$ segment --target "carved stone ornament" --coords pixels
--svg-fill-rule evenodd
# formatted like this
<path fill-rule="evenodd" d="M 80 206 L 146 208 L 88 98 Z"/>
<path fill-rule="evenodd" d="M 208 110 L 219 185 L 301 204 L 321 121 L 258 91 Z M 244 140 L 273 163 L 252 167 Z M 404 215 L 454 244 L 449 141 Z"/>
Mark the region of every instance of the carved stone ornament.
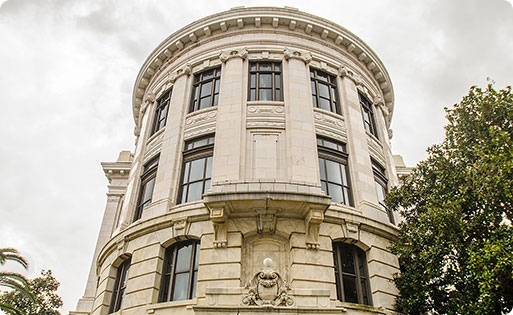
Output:
<path fill-rule="evenodd" d="M 226 63 L 226 61 L 232 58 L 238 57 L 244 60 L 246 59 L 248 55 L 248 51 L 247 48 L 243 48 L 238 50 L 224 51 L 220 53 L 219 60 L 220 58 L 221 62 Z"/>
<path fill-rule="evenodd" d="M 289 287 L 287 281 L 283 279 L 273 267 L 273 262 L 271 258 L 265 258 L 263 262 L 264 268 L 259 272 L 247 283 L 246 288 L 249 292 L 242 297 L 241 303 L 248 306 L 252 305 L 263 306 L 293 306 L 295 303 L 294 298 L 288 294 Z"/>
<path fill-rule="evenodd" d="M 312 60 L 312 56 L 310 52 L 305 52 L 297 50 L 293 50 L 289 48 L 285 48 L 284 51 L 284 56 L 286 60 L 292 59 L 293 58 L 301 60 L 307 64 L 309 64 Z"/>
<path fill-rule="evenodd" d="M 213 248 L 226 248 L 227 244 L 227 223 L 226 225 L 227 217 L 225 211 L 223 207 L 216 207 L 214 208 L 210 208 L 210 218 L 213 224 L 214 232 Z"/>
<path fill-rule="evenodd" d="M 310 209 L 305 220 L 306 236 L 306 247 L 309 249 L 320 249 L 319 237 L 319 233 L 320 225 L 324 219 L 324 215 L 323 210 L 319 209 Z"/>
<path fill-rule="evenodd" d="M 142 116 L 150 105 L 155 101 L 155 94 L 153 93 L 149 93 L 142 104 L 140 110 L 140 115 Z"/>
<path fill-rule="evenodd" d="M 342 77 L 346 77 L 350 79 L 354 82 L 355 85 L 363 85 L 363 81 L 361 77 L 357 74 L 352 71 L 347 67 L 345 65 L 341 65 L 338 70 L 338 74 Z"/>
<path fill-rule="evenodd" d="M 168 82 L 172 84 L 181 76 L 184 75 L 188 75 L 192 73 L 192 68 L 191 64 L 188 63 L 186 64 L 174 72 L 169 73 L 167 79 Z"/>

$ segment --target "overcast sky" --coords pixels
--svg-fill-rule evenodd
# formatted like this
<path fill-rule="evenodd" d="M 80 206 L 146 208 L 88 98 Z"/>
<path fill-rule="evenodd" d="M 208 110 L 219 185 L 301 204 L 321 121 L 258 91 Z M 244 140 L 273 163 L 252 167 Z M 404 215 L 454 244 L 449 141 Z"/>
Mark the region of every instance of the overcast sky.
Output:
<path fill-rule="evenodd" d="M 412 166 L 426 156 L 425 148 L 442 140 L 445 121 L 443 108 L 459 101 L 472 85 L 486 86 L 488 76 L 496 82 L 496 89 L 513 84 L 513 6 L 505 0 L 354 1 L 161 1 L 0 0 L 0 175 L 0 247 L 16 247 L 32 264 L 27 276 L 36 277 L 42 269 L 51 269 L 61 283 L 60 294 L 64 300 L 64 314 L 73 309 L 83 292 L 106 200 L 106 181 L 100 165 L 100 161 L 115 161 L 120 150 L 134 150 L 133 121 L 131 106 L 132 89 L 137 74 L 146 57 L 165 38 L 180 28 L 204 16 L 237 6 L 291 6 L 328 19 L 347 28 L 366 42 L 379 56 L 389 71 L 395 90 L 395 109 L 392 122 L 394 153 L 402 154 L 407 164 Z"/>

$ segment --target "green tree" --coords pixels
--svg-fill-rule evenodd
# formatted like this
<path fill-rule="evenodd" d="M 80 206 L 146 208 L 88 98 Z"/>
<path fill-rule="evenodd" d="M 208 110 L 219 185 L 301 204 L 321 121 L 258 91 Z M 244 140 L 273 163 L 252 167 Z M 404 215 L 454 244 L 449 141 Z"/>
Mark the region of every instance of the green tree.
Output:
<path fill-rule="evenodd" d="M 5 288 L 12 289 L 12 292 L 17 292 L 20 296 L 24 296 L 28 300 L 33 300 L 33 296 L 29 285 L 29 281 L 21 274 L 7 271 L 0 271 L 0 288 Z M 20 255 L 16 249 L 12 248 L 0 248 L 0 265 L 4 266 L 6 262 L 11 261 L 16 262 L 26 269 L 28 266 L 28 261 Z M 1 310 L 9 314 L 23 314 L 14 305 L 0 300 L 0 310 Z"/>
<path fill-rule="evenodd" d="M 428 149 L 428 158 L 417 165 L 409 176 L 405 176 L 403 185 L 393 190 L 387 198 L 388 206 L 395 210 L 400 210 L 405 221 L 400 224 L 399 238 L 392 247 L 393 252 L 400 257 L 401 273 L 394 279 L 400 295 L 396 303 L 399 311 L 410 314 L 505 314 L 513 308 L 513 228 L 511 223 L 513 218 L 513 97 L 510 86 L 497 92 L 491 84 L 484 90 L 473 86 L 467 95 L 451 109 L 446 108 L 448 124 L 445 128 L 446 133 L 443 142 Z"/>
<path fill-rule="evenodd" d="M 33 299 L 28 298 L 27 296 L 15 290 L 1 294 L 0 297 L 0 303 L 4 303 L 13 306 L 24 314 L 29 315 L 60 315 L 59 309 L 63 304 L 62 300 L 56 292 L 60 284 L 53 276 L 51 270 L 45 271 L 43 270 L 40 277 L 35 278 L 28 281 L 33 293 L 34 297 Z"/>

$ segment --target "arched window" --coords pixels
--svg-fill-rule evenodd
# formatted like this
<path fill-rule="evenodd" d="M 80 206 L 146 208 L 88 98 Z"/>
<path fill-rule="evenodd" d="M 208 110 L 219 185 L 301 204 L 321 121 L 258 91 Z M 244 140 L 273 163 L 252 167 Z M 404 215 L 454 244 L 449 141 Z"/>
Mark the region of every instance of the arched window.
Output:
<path fill-rule="evenodd" d="M 359 248 L 353 245 L 340 242 L 335 242 L 333 246 L 334 264 L 337 294 L 337 299 L 341 301 L 360 304 L 371 305 L 371 299 L 370 288 L 368 279 L 367 262 L 365 252 Z"/>
<path fill-rule="evenodd" d="M 161 286 L 160 291 L 159 302 L 182 300 L 194 298 L 196 294 L 196 288 L 198 269 L 198 263 L 200 247 L 199 241 L 193 240 L 176 243 L 166 249 L 165 254 Z"/>
<path fill-rule="evenodd" d="M 109 313 L 117 312 L 121 309 L 125 292 L 128 277 L 128 273 L 131 262 L 131 258 L 127 258 L 118 266 L 117 270 L 116 279 L 110 306 Z"/>

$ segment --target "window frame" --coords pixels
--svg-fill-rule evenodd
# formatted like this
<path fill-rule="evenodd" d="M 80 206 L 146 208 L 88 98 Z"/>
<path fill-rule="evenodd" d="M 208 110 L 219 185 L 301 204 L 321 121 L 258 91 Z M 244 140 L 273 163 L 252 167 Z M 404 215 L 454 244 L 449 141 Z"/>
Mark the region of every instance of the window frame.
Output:
<path fill-rule="evenodd" d="M 358 90 L 359 101 L 361 109 L 363 122 L 364 124 L 364 129 L 378 139 L 379 139 L 376 122 L 374 112 L 373 105 L 371 101 L 364 95 L 359 91 Z M 366 120 L 366 114 L 369 118 L 369 121 Z"/>
<path fill-rule="evenodd" d="M 324 181 L 325 183 L 326 189 L 325 193 L 330 196 L 329 191 L 329 184 L 336 185 L 341 187 L 343 200 L 342 204 L 353 207 L 354 205 L 354 198 L 352 190 L 351 178 L 350 174 L 348 158 L 348 154 L 346 151 L 346 146 L 344 143 L 324 137 L 317 136 L 317 144 L 321 189 Z M 344 167 L 346 184 L 344 184 L 344 173 L 340 168 L 340 175 L 342 183 L 333 182 L 329 180 L 329 176 L 327 174 L 326 160 L 337 163 L 339 167 Z M 326 178 L 322 179 L 322 173 L 320 163 L 321 163 L 321 159 L 324 160 L 324 167 Z M 338 148 L 331 148 L 323 144 L 323 142 L 327 142 L 336 145 Z M 347 199 L 346 201 L 345 189 L 347 189 Z"/>
<path fill-rule="evenodd" d="M 182 164 L 179 186 L 176 202 L 177 205 L 195 201 L 203 199 L 201 199 L 187 201 L 189 194 L 189 187 L 191 183 L 199 182 L 200 180 L 190 182 L 188 178 L 186 183 L 184 177 L 185 176 L 186 164 L 195 160 L 212 158 L 212 165 L 213 163 L 213 158 L 215 134 L 210 134 L 208 135 L 192 139 L 185 142 L 184 146 Z M 202 196 L 206 191 L 205 183 L 210 180 L 211 182 L 212 174 L 207 178 L 207 166 L 208 160 L 205 160 L 203 171 L 203 175 L 201 179 L 202 183 Z M 187 149 L 188 144 L 194 143 L 206 139 L 207 139 L 207 144 Z M 188 175 L 190 176 L 191 171 L 189 168 Z M 186 194 L 184 198 L 184 189 Z M 210 171 L 212 171 L 211 167 Z M 183 188 L 187 187 L 187 189 Z"/>
<path fill-rule="evenodd" d="M 218 66 L 204 70 L 198 73 L 193 76 L 193 81 L 191 95 L 191 99 L 189 109 L 189 113 L 195 112 L 204 108 L 200 108 L 201 100 L 205 98 L 210 97 L 210 101 L 208 106 L 206 108 L 217 106 L 219 101 L 220 84 L 221 76 L 221 66 Z M 201 90 L 203 85 L 208 83 L 212 81 L 210 93 L 208 96 L 201 97 Z M 213 70 L 214 74 L 211 78 L 204 79 L 203 76 Z M 217 92 L 216 91 L 216 86 L 218 87 Z"/>
<path fill-rule="evenodd" d="M 177 273 L 176 268 L 179 250 L 189 245 L 192 245 L 191 254 L 189 258 L 189 270 L 178 272 L 179 274 L 184 273 L 188 273 L 189 275 L 187 283 L 186 296 L 185 300 L 193 299 L 196 294 L 197 282 L 198 278 L 197 277 L 199 267 L 200 241 L 198 240 L 192 239 L 187 241 L 177 242 L 169 246 L 165 249 L 164 262 L 162 269 L 162 275 L 158 302 L 180 301 L 174 299 L 174 292 L 176 288 L 174 282 Z M 172 259 L 172 263 L 168 262 Z"/>
<path fill-rule="evenodd" d="M 342 116 L 342 111 L 340 101 L 337 83 L 337 76 L 331 75 L 330 73 L 311 67 L 310 68 L 310 77 L 312 93 L 312 97 L 313 107 L 328 111 Z M 321 107 L 320 102 L 321 98 L 326 100 L 327 98 L 320 96 L 319 89 L 319 84 L 327 85 L 329 94 L 330 110 Z M 319 74 L 322 74 L 329 79 L 326 81 L 319 79 Z"/>
<path fill-rule="evenodd" d="M 133 222 L 137 221 L 142 217 L 142 213 L 145 208 L 150 205 L 152 201 L 152 197 L 148 200 L 143 200 L 147 187 L 146 185 L 152 180 L 154 180 L 151 195 L 153 195 L 153 191 L 155 186 L 156 175 L 158 170 L 159 159 L 159 155 L 157 155 L 144 164 L 143 168 L 143 172 L 140 178 L 140 182 L 139 193 L 135 210 Z"/>
<path fill-rule="evenodd" d="M 248 101 L 283 101 L 283 76 L 282 74 L 283 66 L 282 62 L 266 61 L 250 61 L 248 67 Z M 260 88 L 260 81 L 259 79 L 261 74 L 271 74 L 271 88 Z M 260 100 L 260 89 L 265 90 L 271 90 L 272 100 Z M 271 70 L 260 70 L 261 64 L 271 64 Z M 251 86 L 251 79 L 252 75 L 255 75 L 255 86 L 253 89 Z M 252 99 L 251 91 L 254 90 L 255 92 L 254 99 Z M 256 65 L 256 69 L 252 70 L 252 65 Z M 278 100 L 277 94 L 278 89 L 280 98 Z M 279 64 L 279 70 L 274 69 Z M 279 80 L 276 80 L 276 75 L 279 75 Z"/>
<path fill-rule="evenodd" d="M 123 300 L 125 295 L 128 278 L 128 274 L 131 264 L 131 257 L 127 258 L 117 267 L 116 278 L 109 309 L 109 314 L 119 311 L 121 308 Z"/>
<path fill-rule="evenodd" d="M 386 169 L 373 159 L 371 158 L 373 172 L 375 184 L 376 192 L 378 200 L 378 205 L 386 212 L 389 219 L 390 223 L 395 225 L 395 222 L 392 211 L 387 207 L 383 200 L 379 200 L 378 185 L 382 190 L 383 195 L 385 198 L 388 193 L 388 181 L 386 177 Z"/>
<path fill-rule="evenodd" d="M 337 300 L 350 303 L 356 303 L 353 301 L 347 301 L 346 295 L 347 295 L 344 285 L 344 276 L 357 278 L 355 282 L 356 286 L 357 300 L 356 304 L 359 304 L 372 306 L 372 292 L 370 286 L 367 257 L 366 252 L 357 246 L 343 242 L 333 242 L 332 244 L 334 264 L 335 281 L 337 296 Z M 345 248 L 350 251 L 354 273 L 350 273 L 342 270 L 343 266 L 342 254 L 343 248 Z M 365 288 L 362 288 L 362 279 L 365 284 Z M 363 259 L 362 269 L 360 263 Z M 367 303 L 363 300 L 367 298 Z M 362 270 L 363 268 L 363 276 L 362 274 Z"/>
<path fill-rule="evenodd" d="M 166 125 L 167 121 L 167 117 L 169 113 L 169 106 L 171 98 L 172 93 L 172 89 L 169 90 L 162 94 L 156 102 L 156 106 L 154 111 L 154 115 L 152 127 L 150 135 L 151 136 L 158 132 L 158 131 L 163 129 Z M 162 112 L 166 111 L 164 117 L 160 117 Z M 160 123 L 163 121 L 163 124 Z"/>

